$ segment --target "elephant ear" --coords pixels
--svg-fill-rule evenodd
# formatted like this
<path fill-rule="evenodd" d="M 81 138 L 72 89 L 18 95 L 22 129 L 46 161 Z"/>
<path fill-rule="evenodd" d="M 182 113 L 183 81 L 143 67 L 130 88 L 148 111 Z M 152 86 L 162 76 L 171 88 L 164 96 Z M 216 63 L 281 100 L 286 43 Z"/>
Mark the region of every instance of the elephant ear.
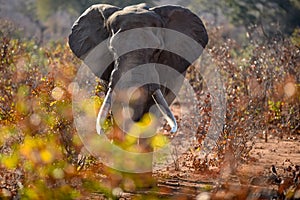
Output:
<path fill-rule="evenodd" d="M 166 5 L 168 6 L 161 6 L 152 8 L 151 10 L 158 14 L 162 19 L 164 23 L 164 28 L 173 30 L 173 32 L 167 32 L 164 37 L 165 49 L 171 52 L 163 51 L 158 62 L 168 65 L 173 68 L 182 73 L 186 71 L 190 64 L 196 60 L 201 54 L 203 49 L 207 45 L 208 41 L 208 36 L 204 25 L 200 18 L 188 9 L 178 6 Z M 187 36 L 182 38 L 180 34 L 176 34 L 177 31 Z"/>
<path fill-rule="evenodd" d="M 201 44 L 204 49 L 208 42 L 208 36 L 204 25 L 200 18 L 195 14 L 188 9 L 180 6 L 166 5 L 168 6 L 161 6 L 155 7 L 150 10 L 152 10 L 159 15 L 165 23 L 165 28 L 172 29 L 187 35 L 188 36 L 192 38 L 200 44 Z"/>
<path fill-rule="evenodd" d="M 79 58 L 83 59 L 87 53 L 103 41 L 108 38 L 109 32 L 105 26 L 105 20 L 112 14 L 120 9 L 120 8 L 113 6 L 105 4 L 98 4 L 90 7 L 76 20 L 72 28 L 71 34 L 69 36 L 69 45 L 74 54 Z"/>
<path fill-rule="evenodd" d="M 89 54 L 102 42 L 106 40 L 109 36 L 109 31 L 105 24 L 106 20 L 116 11 L 120 10 L 120 8 L 106 4 L 97 4 L 88 8 L 75 22 L 72 27 L 71 35 L 70 33 L 69 38 L 69 45 L 74 54 L 79 58 L 83 60 L 85 59 L 85 62 L 93 72 L 95 74 L 101 78 L 107 81 L 109 79 L 110 73 L 113 67 L 111 63 L 106 63 L 105 62 L 106 66 L 100 66 L 99 59 L 100 61 L 104 58 L 109 61 L 113 59 L 106 59 L 112 57 L 110 54 L 106 44 L 104 45 L 97 51 L 98 55 L 97 54 L 86 56 Z"/>

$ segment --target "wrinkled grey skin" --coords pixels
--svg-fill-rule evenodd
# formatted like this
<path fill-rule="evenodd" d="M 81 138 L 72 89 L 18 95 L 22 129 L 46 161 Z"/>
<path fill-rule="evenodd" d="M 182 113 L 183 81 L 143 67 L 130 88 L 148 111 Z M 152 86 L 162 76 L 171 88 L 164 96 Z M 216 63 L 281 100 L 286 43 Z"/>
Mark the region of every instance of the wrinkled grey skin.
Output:
<path fill-rule="evenodd" d="M 185 8 L 177 6 L 163 6 L 150 8 L 143 4 L 126 7 L 122 9 L 117 7 L 105 4 L 99 4 L 91 7 L 84 12 L 73 25 L 69 40 L 70 47 L 76 56 L 83 59 L 99 44 L 108 38 L 107 50 L 100 56 L 118 58 L 108 66 L 100 66 L 95 62 L 88 65 L 96 76 L 109 83 L 107 94 L 103 104 L 99 112 L 97 122 L 97 132 L 102 133 L 101 126 L 112 106 L 112 90 L 116 94 L 122 96 L 123 92 L 136 85 L 135 83 L 142 81 L 145 75 L 150 76 L 154 83 L 141 86 L 138 90 L 140 94 L 137 99 L 129 101 L 129 106 L 133 112 L 131 117 L 133 121 L 139 121 L 145 113 L 149 112 L 153 106 L 157 106 L 172 127 L 172 132 L 176 131 L 177 127 L 175 119 L 168 106 L 175 100 L 175 95 L 169 88 L 175 83 L 181 85 L 183 80 L 178 77 L 168 78 L 168 71 L 162 72 L 157 70 L 155 63 L 164 64 L 184 75 L 187 69 L 191 63 L 175 54 L 162 50 L 166 42 L 174 42 L 180 48 L 185 48 L 181 41 L 169 41 L 158 31 L 149 30 L 145 29 L 140 35 L 150 41 L 155 48 L 147 49 L 141 49 L 121 55 L 121 48 L 125 46 L 131 45 L 135 38 L 123 40 L 117 36 L 126 31 L 137 28 L 152 27 L 157 27 L 169 29 L 177 31 L 186 35 L 194 40 L 204 48 L 207 44 L 208 40 L 208 36 L 205 28 L 201 20 L 189 10 Z M 145 74 L 137 73 L 133 71 L 127 83 L 122 87 L 115 88 L 119 80 L 129 71 L 143 64 L 149 64 Z M 188 52 L 190 49 L 182 49 Z M 201 52 L 195 52 L 200 56 Z"/>

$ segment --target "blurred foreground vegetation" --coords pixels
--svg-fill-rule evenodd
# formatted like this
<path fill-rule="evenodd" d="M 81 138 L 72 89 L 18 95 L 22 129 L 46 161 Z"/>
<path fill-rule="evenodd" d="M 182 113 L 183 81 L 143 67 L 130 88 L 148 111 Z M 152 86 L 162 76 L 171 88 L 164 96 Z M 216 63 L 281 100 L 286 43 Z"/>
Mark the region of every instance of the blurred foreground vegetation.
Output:
<path fill-rule="evenodd" d="M 73 123 L 72 108 L 72 98 L 73 81 L 80 63 L 70 51 L 66 42 L 58 43 L 51 43 L 41 46 L 32 41 L 16 39 L 11 29 L 1 29 L 0 34 L 0 177 L 0 197 L 10 198 L 14 196 L 24 199 L 71 199 L 83 197 L 92 192 L 101 192 L 107 196 L 111 196 L 102 171 L 102 165 L 90 157 L 86 158 L 81 153 L 82 144 L 76 133 Z M 226 124 L 217 151 L 218 163 L 213 163 L 218 166 L 229 148 L 234 151 L 235 158 L 240 162 L 247 160 L 254 141 L 254 136 L 262 136 L 267 139 L 269 135 L 281 137 L 287 137 L 300 136 L 300 30 L 296 28 L 291 36 L 265 38 L 262 32 L 255 28 L 249 31 L 248 43 L 242 46 L 233 39 L 227 39 L 222 36 L 223 29 L 218 27 L 208 27 L 210 38 L 210 43 L 207 49 L 223 75 L 227 99 L 227 105 Z M 201 88 L 196 86 L 200 80 L 196 69 L 192 68 L 188 75 L 196 91 Z M 205 133 L 205 128 L 199 126 L 199 138 Z M 200 166 L 195 164 L 194 168 L 201 171 Z M 206 112 L 209 115 L 209 108 Z"/>

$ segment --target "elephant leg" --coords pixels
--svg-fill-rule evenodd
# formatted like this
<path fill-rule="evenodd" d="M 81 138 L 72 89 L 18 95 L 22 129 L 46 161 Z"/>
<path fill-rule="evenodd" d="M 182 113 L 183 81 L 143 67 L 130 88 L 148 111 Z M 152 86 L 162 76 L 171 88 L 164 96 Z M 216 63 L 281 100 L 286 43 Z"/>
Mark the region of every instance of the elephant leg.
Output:
<path fill-rule="evenodd" d="M 113 126 L 111 133 L 110 132 L 108 138 L 114 143 L 118 145 L 120 145 L 124 142 L 125 138 L 125 136 L 124 132 L 123 132 L 121 127 L 119 127 L 114 121 Z"/>
<path fill-rule="evenodd" d="M 175 99 L 176 97 L 176 96 L 169 88 L 165 88 L 165 95 L 166 103 L 167 101 L 168 105 L 171 105 Z"/>
<path fill-rule="evenodd" d="M 162 80 L 161 87 L 161 91 L 162 91 L 166 101 L 169 104 L 167 105 L 171 105 L 179 92 L 181 88 L 184 81 L 184 76 L 185 78 L 186 71 L 181 73 L 181 75 L 179 75 L 172 70 L 169 71 L 169 69 L 165 69 L 165 71 L 162 71 L 160 76 L 160 80 Z M 165 75 L 168 74 L 173 77 L 171 78 L 168 76 Z"/>

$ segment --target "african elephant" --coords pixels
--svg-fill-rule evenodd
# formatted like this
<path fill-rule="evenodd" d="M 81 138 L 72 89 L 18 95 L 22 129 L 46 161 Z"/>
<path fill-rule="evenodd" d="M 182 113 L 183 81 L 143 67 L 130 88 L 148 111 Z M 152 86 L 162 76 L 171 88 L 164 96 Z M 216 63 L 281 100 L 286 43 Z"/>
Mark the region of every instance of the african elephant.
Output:
<path fill-rule="evenodd" d="M 179 74 L 184 76 L 187 69 L 191 64 L 195 60 L 199 57 L 208 42 L 208 36 L 204 25 L 199 17 L 193 13 L 188 9 L 178 6 L 169 5 L 150 8 L 144 4 L 140 4 L 126 7 L 122 9 L 111 5 L 103 4 L 98 4 L 90 7 L 82 14 L 74 24 L 69 39 L 69 45 L 74 54 L 79 58 L 83 60 L 100 44 L 106 41 L 105 45 L 102 48 L 97 54 L 97 58 L 87 64 L 95 75 L 108 82 L 108 87 L 104 101 L 98 114 L 97 123 L 96 127 L 99 134 L 103 132 L 102 127 L 103 123 L 111 109 L 113 104 L 112 99 L 114 94 L 121 96 L 131 88 L 136 86 L 136 91 L 129 93 L 136 98 L 130 98 L 127 105 L 130 109 L 130 118 L 134 121 L 139 121 L 145 113 L 152 112 L 156 115 L 159 113 L 165 118 L 171 127 L 171 132 L 177 131 L 177 123 L 169 107 L 175 98 L 178 90 L 171 88 L 182 84 Z M 167 30 L 171 30 L 174 34 L 178 33 L 183 34 L 188 38 L 199 45 L 201 49 L 193 48 L 183 40 L 176 40 L 176 37 L 172 38 Z M 191 59 L 187 59 L 175 53 L 167 48 L 171 46 L 174 49 L 179 50 L 187 55 L 193 55 Z M 170 70 L 175 70 L 178 74 L 170 75 L 168 69 L 158 70 L 158 65 L 168 66 Z M 113 62 L 108 62 L 106 66 L 101 66 L 102 61 L 107 58 Z M 117 83 L 126 76 L 121 85 Z M 144 66 L 139 70 L 135 70 L 138 66 Z M 145 78 L 151 80 L 145 82 Z"/>

